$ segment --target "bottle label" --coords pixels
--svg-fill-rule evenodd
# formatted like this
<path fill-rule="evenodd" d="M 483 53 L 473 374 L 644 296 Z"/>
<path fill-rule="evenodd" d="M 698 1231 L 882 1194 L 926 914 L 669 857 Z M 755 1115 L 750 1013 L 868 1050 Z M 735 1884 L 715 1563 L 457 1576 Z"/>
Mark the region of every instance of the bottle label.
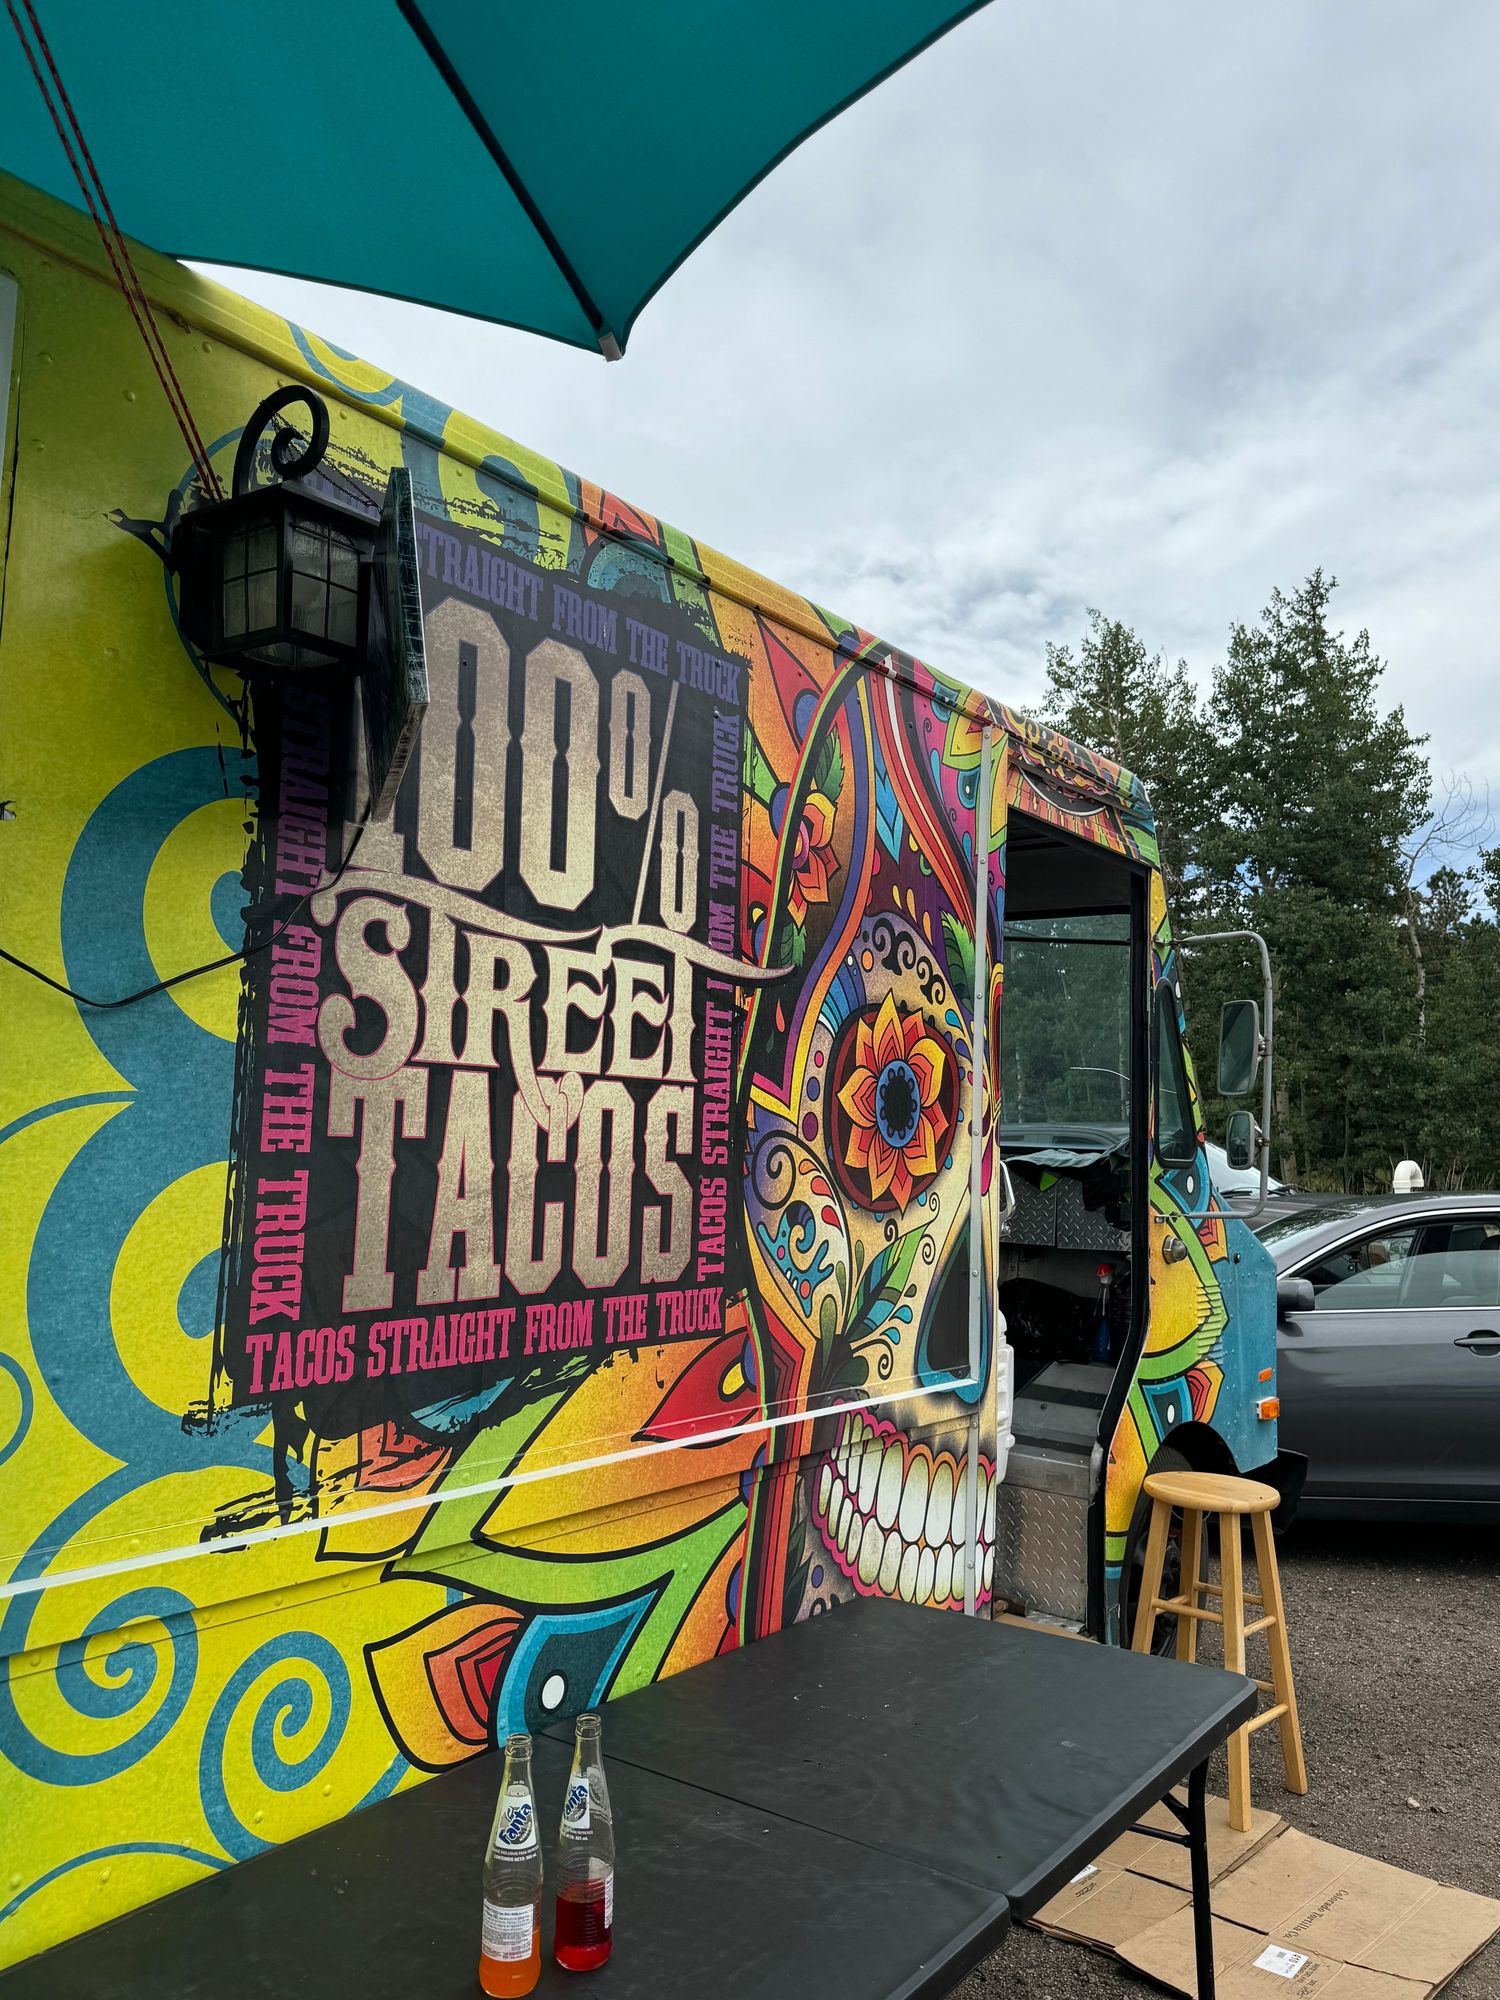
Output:
<path fill-rule="evenodd" d="M 614 1899 L 614 1877 L 612 1868 L 605 1876 L 604 1893 L 604 1924 L 606 1931 L 612 1930 Z"/>
<path fill-rule="evenodd" d="M 486 1899 L 483 1910 L 482 1953 L 486 1958 L 503 1962 L 525 1961 L 532 1956 L 537 1909 L 530 1903 L 508 1906 L 500 1906 Z"/>
<path fill-rule="evenodd" d="M 570 1781 L 563 1808 L 562 1823 L 564 1830 L 571 1832 L 588 1832 L 590 1828 L 590 1789 L 587 1779 L 580 1777 Z"/>
<path fill-rule="evenodd" d="M 494 1843 L 495 1851 L 514 1855 L 529 1852 L 537 1846 L 534 1809 L 530 1798 L 524 1791 L 505 1795 L 497 1816 Z"/>

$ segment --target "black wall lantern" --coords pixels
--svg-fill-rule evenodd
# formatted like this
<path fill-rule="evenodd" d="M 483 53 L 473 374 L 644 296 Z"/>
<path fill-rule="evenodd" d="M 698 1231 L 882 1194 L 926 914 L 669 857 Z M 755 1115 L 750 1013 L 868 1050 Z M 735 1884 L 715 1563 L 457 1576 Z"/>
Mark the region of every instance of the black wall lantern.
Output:
<path fill-rule="evenodd" d="M 293 385 L 274 392 L 253 412 L 236 451 L 231 498 L 205 503 L 178 517 L 171 533 L 169 560 L 179 579 L 181 629 L 208 661 L 254 676 L 358 675 L 371 813 L 391 807 L 429 701 L 412 483 L 404 466 L 392 471 L 379 518 L 292 484 L 317 468 L 330 440 L 327 404 L 312 390 Z M 254 474 L 261 441 L 277 414 L 293 403 L 305 405 L 313 417 L 309 439 L 283 427 L 272 434 L 270 456 L 275 483 L 257 487 Z"/>
<path fill-rule="evenodd" d="M 209 661 L 245 672 L 290 675 L 364 666 L 369 643 L 372 566 L 380 524 L 369 516 L 287 482 L 303 478 L 322 461 L 331 432 L 327 406 L 317 394 L 301 387 L 281 388 L 258 406 L 242 435 L 235 459 L 232 498 L 202 505 L 179 517 L 171 550 L 180 581 L 182 630 Z M 269 453 L 277 484 L 255 485 L 255 466 L 261 438 L 279 412 L 292 403 L 306 404 L 314 419 L 309 440 L 289 428 L 275 431 Z"/>

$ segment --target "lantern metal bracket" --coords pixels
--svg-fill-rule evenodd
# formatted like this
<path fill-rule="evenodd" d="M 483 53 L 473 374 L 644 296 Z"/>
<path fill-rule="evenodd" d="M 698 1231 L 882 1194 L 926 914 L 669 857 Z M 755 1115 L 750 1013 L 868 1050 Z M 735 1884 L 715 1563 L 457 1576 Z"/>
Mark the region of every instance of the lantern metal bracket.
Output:
<path fill-rule="evenodd" d="M 312 419 L 311 434 L 306 440 L 296 429 L 281 427 L 273 432 L 270 453 L 272 471 L 280 482 L 305 477 L 321 463 L 330 439 L 330 419 L 327 404 L 315 390 L 296 384 L 280 387 L 259 404 L 244 427 L 235 457 L 231 490 L 237 499 L 255 490 L 255 474 L 261 441 L 279 414 L 290 406 L 305 405 Z"/>

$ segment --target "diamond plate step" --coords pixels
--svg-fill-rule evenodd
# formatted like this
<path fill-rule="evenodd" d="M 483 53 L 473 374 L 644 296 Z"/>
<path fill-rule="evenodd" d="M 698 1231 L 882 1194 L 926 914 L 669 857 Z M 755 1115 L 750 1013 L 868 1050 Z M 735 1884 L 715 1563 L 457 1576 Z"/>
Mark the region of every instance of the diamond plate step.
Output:
<path fill-rule="evenodd" d="M 997 1490 L 994 1596 L 1022 1604 L 1028 1615 L 1039 1615 L 1080 1626 L 1087 1620 L 1087 1495 L 1017 1485 L 1017 1455 L 1012 1456 L 1010 1476 Z"/>

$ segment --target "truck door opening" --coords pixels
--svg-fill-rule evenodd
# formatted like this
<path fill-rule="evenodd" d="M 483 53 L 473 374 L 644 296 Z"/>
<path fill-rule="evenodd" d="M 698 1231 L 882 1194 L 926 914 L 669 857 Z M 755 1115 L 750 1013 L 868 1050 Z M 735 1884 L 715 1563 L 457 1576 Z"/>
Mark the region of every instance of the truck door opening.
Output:
<path fill-rule="evenodd" d="M 1001 1145 L 1015 1202 L 1001 1237 L 997 1296 L 1015 1358 L 1014 1446 L 999 1504 L 994 1592 L 1027 1610 L 1076 1625 L 1096 1623 L 1102 1600 L 1103 1473 L 1109 1433 L 1138 1350 L 1145 1316 L 1146 1246 L 1139 1218 L 1144 1205 L 1147 1063 L 1145 1052 L 1145 872 L 1136 865 L 1015 812 L 1008 827 L 1000 1043 Z"/>

